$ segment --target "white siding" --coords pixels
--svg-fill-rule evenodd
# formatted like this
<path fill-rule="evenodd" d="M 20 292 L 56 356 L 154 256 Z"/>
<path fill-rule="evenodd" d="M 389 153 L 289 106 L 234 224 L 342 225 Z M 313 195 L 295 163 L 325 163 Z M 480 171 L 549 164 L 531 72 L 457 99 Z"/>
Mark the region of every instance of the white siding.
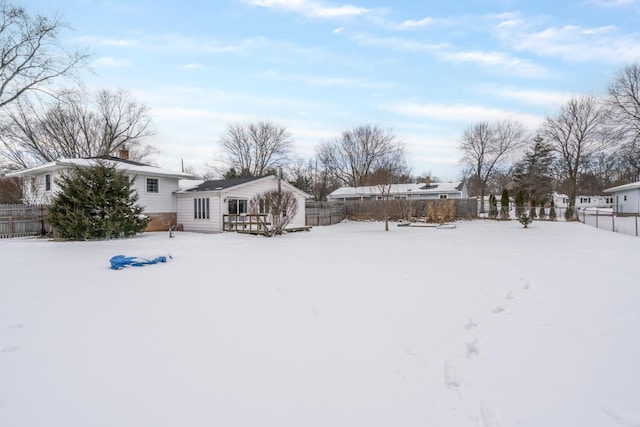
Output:
<path fill-rule="evenodd" d="M 170 178 L 153 176 L 149 176 L 136 175 L 133 188 L 137 190 L 139 198 L 137 203 L 144 208 L 145 213 L 171 213 L 176 212 L 176 201 L 173 193 L 178 192 L 178 180 L 174 178 Z M 151 178 L 158 179 L 158 193 L 147 193 L 146 188 L 146 178 Z"/>
<path fill-rule="evenodd" d="M 184 227 L 184 231 L 217 233 L 221 231 L 221 221 L 222 217 L 221 210 L 221 200 L 219 192 L 195 192 L 197 193 L 177 194 L 177 222 Z M 210 215 L 210 219 L 198 219 L 194 218 L 194 200 L 198 198 L 209 198 Z"/>
<path fill-rule="evenodd" d="M 221 232 L 223 215 L 228 214 L 228 199 L 244 199 L 249 201 L 256 195 L 271 190 L 277 189 L 277 178 L 270 178 L 253 181 L 224 190 L 180 193 L 177 194 L 177 222 L 183 226 L 185 231 L 202 232 Z M 293 192 L 298 202 L 298 212 L 289 225 L 291 227 L 300 227 L 305 225 L 305 197 L 294 187 L 283 181 L 281 189 Z M 210 197 L 210 220 L 194 218 L 194 198 Z"/>
<path fill-rule="evenodd" d="M 614 195 L 614 208 L 617 213 L 624 214 L 632 214 L 639 213 L 640 189 L 630 189 L 613 193 Z M 624 199 L 626 195 L 627 200 Z"/>

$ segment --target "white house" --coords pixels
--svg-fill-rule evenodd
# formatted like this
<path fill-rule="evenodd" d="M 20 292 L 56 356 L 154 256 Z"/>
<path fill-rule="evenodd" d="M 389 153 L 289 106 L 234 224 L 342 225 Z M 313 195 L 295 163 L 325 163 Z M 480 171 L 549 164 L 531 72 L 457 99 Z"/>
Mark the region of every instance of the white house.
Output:
<path fill-rule="evenodd" d="M 612 194 L 613 199 L 613 207 L 614 213 L 623 215 L 626 214 L 640 214 L 640 181 L 637 182 L 605 189 L 605 191 Z"/>
<path fill-rule="evenodd" d="M 613 204 L 613 197 L 605 195 L 580 195 L 576 196 L 575 207 L 578 208 L 611 208 Z M 567 208 L 569 205 L 569 197 L 564 194 L 554 192 L 553 195 L 554 206 L 558 208 Z"/>
<path fill-rule="evenodd" d="M 171 225 L 176 225 L 176 199 L 175 194 L 179 189 L 179 180 L 191 178 L 191 174 L 164 169 L 117 157 L 93 158 L 63 159 L 8 174 L 10 176 L 22 177 L 25 182 L 25 199 L 28 203 L 41 204 L 47 204 L 51 202 L 53 196 L 60 190 L 56 181 L 63 173 L 67 173 L 75 167 L 89 167 L 97 165 L 99 161 L 108 162 L 134 179 L 132 186 L 137 192 L 139 198 L 137 203 L 144 209 L 144 213 L 152 219 L 146 231 L 168 230 Z"/>
<path fill-rule="evenodd" d="M 289 191 L 293 193 L 298 203 L 298 211 L 288 227 L 305 227 L 305 201 L 309 195 L 284 181 L 278 182 L 278 177 L 273 176 L 205 181 L 190 188 L 181 190 L 176 193 L 177 201 L 177 222 L 187 231 L 215 233 L 223 231 L 223 221 L 225 215 L 237 215 L 243 219 L 249 212 L 249 202 L 255 196 L 270 190 L 278 190 L 278 184 L 283 191 Z"/>
<path fill-rule="evenodd" d="M 429 199 L 460 199 L 468 198 L 468 194 L 467 187 L 465 182 L 450 182 L 438 183 L 427 180 L 425 183 L 413 184 L 391 184 L 389 191 L 389 197 L 392 199 L 420 200 Z M 343 187 L 336 190 L 327 196 L 327 201 L 373 200 L 381 200 L 383 196 L 379 186 L 363 186 L 361 187 Z"/>

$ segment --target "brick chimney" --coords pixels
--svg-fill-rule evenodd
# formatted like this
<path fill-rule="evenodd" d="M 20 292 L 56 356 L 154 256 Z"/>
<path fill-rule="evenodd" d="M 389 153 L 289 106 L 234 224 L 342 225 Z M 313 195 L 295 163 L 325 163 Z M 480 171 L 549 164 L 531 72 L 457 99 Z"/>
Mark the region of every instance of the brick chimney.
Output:
<path fill-rule="evenodd" d="M 129 150 L 123 147 L 123 148 L 120 149 L 118 155 L 119 158 L 125 160 L 129 160 Z"/>
<path fill-rule="evenodd" d="M 428 175 L 425 179 L 425 181 L 426 187 L 430 187 L 431 183 L 431 179 Z"/>

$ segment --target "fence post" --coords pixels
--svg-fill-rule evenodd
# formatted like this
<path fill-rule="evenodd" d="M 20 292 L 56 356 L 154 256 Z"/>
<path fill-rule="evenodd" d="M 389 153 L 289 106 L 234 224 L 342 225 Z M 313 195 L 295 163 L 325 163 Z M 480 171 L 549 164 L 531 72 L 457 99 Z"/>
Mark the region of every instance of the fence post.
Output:
<path fill-rule="evenodd" d="M 599 228 L 598 226 L 599 210 L 600 209 L 596 208 L 596 226 L 597 230 Z"/>
<path fill-rule="evenodd" d="M 612 214 L 612 231 L 615 232 L 615 215 Z"/>
<path fill-rule="evenodd" d="M 638 217 L 640 214 L 640 213 L 636 213 L 635 220 L 636 233 L 636 237 L 638 237 Z"/>
<path fill-rule="evenodd" d="M 10 215 L 8 218 L 8 232 L 9 238 L 12 238 L 13 236 L 13 216 Z"/>

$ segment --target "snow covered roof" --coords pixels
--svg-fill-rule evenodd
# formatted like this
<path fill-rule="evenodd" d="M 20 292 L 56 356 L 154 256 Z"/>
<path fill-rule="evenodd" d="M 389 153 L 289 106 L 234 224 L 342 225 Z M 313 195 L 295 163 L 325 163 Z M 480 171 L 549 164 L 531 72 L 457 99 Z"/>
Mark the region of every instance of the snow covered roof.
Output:
<path fill-rule="evenodd" d="M 623 185 L 610 188 L 603 190 L 606 192 L 612 193 L 614 192 L 630 190 L 636 189 L 640 189 L 640 181 L 637 182 Z"/>
<path fill-rule="evenodd" d="M 270 176 L 226 179 L 202 181 L 191 181 L 192 185 L 187 185 L 190 183 L 180 183 L 180 191 L 177 193 L 189 193 L 209 191 L 219 191 L 246 184 L 250 182 L 262 180 L 269 180 L 276 181 L 277 177 L 274 175 L 268 175 Z M 281 184 L 289 189 L 287 190 L 298 192 L 306 198 L 312 197 L 310 195 L 282 179 Z"/>
<path fill-rule="evenodd" d="M 393 195 L 424 194 L 435 194 L 458 193 L 463 190 L 464 182 L 445 182 L 443 183 L 433 182 L 428 186 L 424 183 L 414 184 L 416 183 L 404 184 L 392 184 L 389 193 Z M 342 187 L 336 190 L 329 195 L 330 198 L 357 197 L 367 197 L 379 195 L 381 194 L 379 186 L 363 186 L 361 187 Z"/>
<path fill-rule="evenodd" d="M 10 173 L 8 176 L 26 176 L 73 167 L 90 167 L 95 166 L 101 161 L 105 161 L 114 164 L 117 169 L 135 174 L 158 176 L 176 178 L 192 178 L 192 174 L 160 168 L 129 160 L 126 160 L 114 157 L 102 157 L 100 158 L 86 158 L 62 159 L 34 167 Z"/>

